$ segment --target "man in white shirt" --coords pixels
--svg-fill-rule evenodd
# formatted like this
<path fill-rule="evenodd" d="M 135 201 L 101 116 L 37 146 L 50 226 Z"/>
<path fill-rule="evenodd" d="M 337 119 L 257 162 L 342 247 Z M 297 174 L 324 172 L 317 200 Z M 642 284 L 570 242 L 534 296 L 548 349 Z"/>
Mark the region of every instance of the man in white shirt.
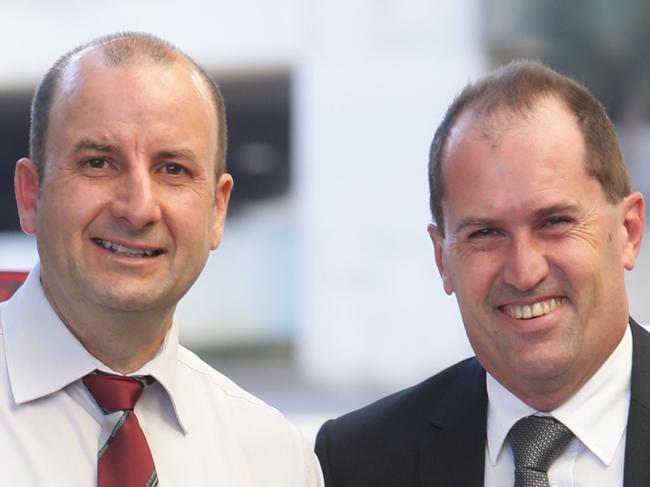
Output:
<path fill-rule="evenodd" d="M 223 101 L 217 87 L 200 67 L 167 42 L 146 34 L 125 33 L 99 38 L 70 52 L 56 62 L 38 88 L 33 101 L 29 159 L 21 159 L 16 165 L 15 186 L 22 230 L 36 236 L 40 262 L 14 296 L 0 307 L 0 398 L 0 484 L 15 486 L 169 486 L 196 485 L 301 487 L 323 485 L 316 458 L 296 430 L 278 412 L 233 384 L 178 343 L 178 331 L 173 316 L 176 305 L 202 271 L 208 255 L 220 242 L 233 179 L 225 171 L 226 131 Z"/>
<path fill-rule="evenodd" d="M 317 448 L 327 487 L 484 486 L 636 487 L 647 484 L 650 467 L 650 335 L 630 319 L 623 272 L 633 269 L 643 235 L 644 219 L 643 196 L 631 191 L 614 128 L 601 105 L 585 88 L 539 63 L 517 61 L 466 87 L 452 104 L 433 138 L 429 168 L 431 208 L 435 223 L 428 227 L 445 291 L 456 296 L 468 338 L 476 355 L 409 389 L 325 424 L 318 435 Z"/>

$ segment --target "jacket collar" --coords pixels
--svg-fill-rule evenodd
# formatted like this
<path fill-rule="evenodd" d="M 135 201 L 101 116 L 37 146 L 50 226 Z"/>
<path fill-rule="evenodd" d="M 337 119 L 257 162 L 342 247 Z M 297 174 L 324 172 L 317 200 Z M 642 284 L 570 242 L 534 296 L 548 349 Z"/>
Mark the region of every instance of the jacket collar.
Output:
<path fill-rule="evenodd" d="M 624 487 L 635 487 L 647 484 L 650 467 L 650 334 L 630 318 L 633 342 L 633 361 L 632 370 L 630 407 L 627 426 L 624 475 Z"/>
<path fill-rule="evenodd" d="M 475 358 L 465 362 L 447 394 L 439 403 L 430 420 L 430 429 L 422 440 L 420 449 L 421 455 L 420 486 L 425 487 L 432 487 L 437 485 L 471 487 L 483 487 L 485 453 L 487 406 L 487 395 L 485 381 L 485 372 Z"/>

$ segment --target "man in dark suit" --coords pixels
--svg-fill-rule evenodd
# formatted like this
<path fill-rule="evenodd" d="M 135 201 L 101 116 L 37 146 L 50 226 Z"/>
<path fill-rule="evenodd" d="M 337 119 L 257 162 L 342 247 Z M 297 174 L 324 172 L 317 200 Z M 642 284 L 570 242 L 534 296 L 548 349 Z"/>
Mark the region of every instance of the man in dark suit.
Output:
<path fill-rule="evenodd" d="M 429 168 L 431 208 L 435 223 L 428 227 L 446 293 L 455 293 L 468 337 L 476 355 L 415 386 L 392 395 L 362 409 L 326 423 L 319 432 L 316 447 L 328 487 L 489 486 L 646 486 L 650 469 L 650 334 L 630 319 L 623 273 L 635 265 L 643 233 L 644 211 L 642 194 L 632 192 L 614 128 L 601 105 L 584 87 L 536 62 L 515 62 L 465 88 L 449 108 L 432 141 Z"/>

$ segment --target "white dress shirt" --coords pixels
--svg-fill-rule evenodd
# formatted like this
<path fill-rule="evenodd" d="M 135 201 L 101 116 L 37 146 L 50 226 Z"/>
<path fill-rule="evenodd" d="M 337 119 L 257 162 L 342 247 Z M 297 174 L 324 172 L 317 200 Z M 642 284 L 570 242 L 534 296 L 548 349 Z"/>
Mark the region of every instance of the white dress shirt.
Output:
<path fill-rule="evenodd" d="M 626 427 L 629 406 L 632 362 L 632 336 L 628 326 L 623 338 L 615 350 L 597 372 L 576 394 L 550 414 L 568 427 L 576 435 L 567 448 L 550 467 L 548 474 L 551 487 L 623 487 Z M 514 461 L 507 439 L 510 428 L 521 418 L 538 412 L 513 395 L 491 376 L 487 374 L 488 409 L 485 472 L 485 487 L 501 487 L 514 485 Z"/>
<path fill-rule="evenodd" d="M 157 381 L 147 388 L 136 405 L 135 412 L 149 444 L 161 486 L 288 487 L 315 487 L 324 485 L 316 458 L 299 433 L 279 412 L 241 389 L 179 344 L 177 326 L 173 324 L 158 355 L 133 375 L 149 374 Z M 119 412 L 105 417 L 81 381 L 82 377 L 96 369 L 114 373 L 90 354 L 59 319 L 45 297 L 40 282 L 40 273 L 38 264 L 23 285 L 10 300 L 0 305 L 0 460 L 0 485 L 16 487 L 29 486 L 70 486 L 79 487 L 96 485 L 98 448 L 105 442 Z"/>

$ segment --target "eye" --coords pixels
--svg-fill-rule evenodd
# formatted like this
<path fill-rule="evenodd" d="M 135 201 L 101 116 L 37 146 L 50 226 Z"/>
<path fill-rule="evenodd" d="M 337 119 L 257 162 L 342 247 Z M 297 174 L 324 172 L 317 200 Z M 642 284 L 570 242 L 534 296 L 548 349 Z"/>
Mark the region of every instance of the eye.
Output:
<path fill-rule="evenodd" d="M 161 169 L 164 173 L 171 175 L 179 175 L 186 174 L 187 170 L 182 166 L 178 164 L 174 163 L 168 163 L 164 165 L 163 165 Z"/>
<path fill-rule="evenodd" d="M 104 159 L 98 158 L 93 158 L 95 159 L 90 159 L 86 161 L 85 160 L 85 165 L 91 168 L 96 169 L 103 169 L 107 167 L 108 166 L 108 162 Z"/>
<path fill-rule="evenodd" d="M 473 232 L 469 235 L 470 240 L 471 239 L 484 238 L 496 236 L 500 235 L 500 233 L 497 229 L 491 228 L 482 228 L 478 230 Z"/>
<path fill-rule="evenodd" d="M 556 216 L 547 219 L 544 221 L 542 226 L 548 228 L 555 227 L 559 225 L 565 224 L 570 222 L 570 219 L 566 217 L 560 216 Z"/>

